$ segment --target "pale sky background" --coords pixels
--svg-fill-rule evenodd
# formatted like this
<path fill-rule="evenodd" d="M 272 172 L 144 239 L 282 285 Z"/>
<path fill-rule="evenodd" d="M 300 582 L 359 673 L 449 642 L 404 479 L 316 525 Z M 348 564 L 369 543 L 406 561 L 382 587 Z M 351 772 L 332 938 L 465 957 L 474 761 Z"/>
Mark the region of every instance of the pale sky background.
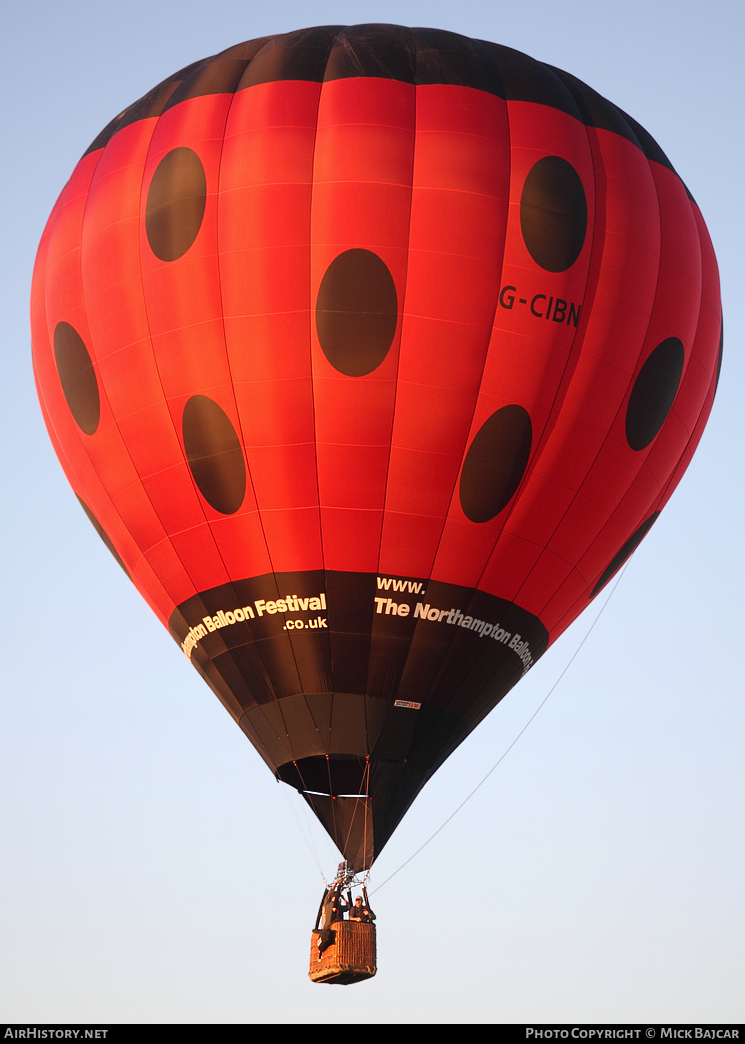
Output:
<path fill-rule="evenodd" d="M 3 22 L 4 133 L 3 396 L 5 503 L 0 521 L 4 587 L 0 837 L 0 1020 L 24 1022 L 300 1023 L 723 1022 L 745 1019 L 744 894 L 743 525 L 744 364 L 743 67 L 745 8 L 738 0 L 580 0 L 520 2 L 256 2 L 176 0 L 26 0 L 6 7 Z M 717 401 L 697 455 L 670 504 L 633 559 L 585 646 L 533 723 L 474 798 L 412 863 L 372 898 L 379 922 L 379 974 L 370 982 L 344 989 L 313 985 L 307 978 L 309 939 L 322 887 L 321 874 L 296 819 L 305 807 L 269 771 L 119 569 L 83 515 L 48 444 L 32 381 L 27 303 L 34 254 L 47 216 L 83 150 L 114 115 L 173 71 L 243 40 L 311 25 L 376 21 L 439 27 L 513 46 L 576 75 L 636 118 L 659 141 L 702 208 L 720 262 L 725 320 L 725 354 Z M 372 887 L 380 886 L 437 828 L 495 763 L 554 684 L 606 599 L 604 593 L 450 760 L 420 796 L 372 871 Z M 323 873 L 331 875 L 338 859 L 319 827 L 312 834 Z"/>

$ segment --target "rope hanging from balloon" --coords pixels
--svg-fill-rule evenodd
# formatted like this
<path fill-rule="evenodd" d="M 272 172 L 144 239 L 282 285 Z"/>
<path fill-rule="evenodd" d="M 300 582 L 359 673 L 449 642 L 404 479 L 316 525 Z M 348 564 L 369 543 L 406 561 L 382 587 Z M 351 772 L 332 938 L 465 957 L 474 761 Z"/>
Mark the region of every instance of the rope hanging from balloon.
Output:
<path fill-rule="evenodd" d="M 377 887 L 372 890 L 373 894 L 379 891 L 425 849 L 430 843 L 452 820 L 463 808 L 485 783 L 517 743 L 537 716 L 561 681 L 580 652 L 598 622 L 620 582 L 628 567 L 630 559 L 625 565 L 590 627 L 570 659 L 546 695 L 517 735 L 503 752 L 493 766 L 475 787 L 448 817 L 420 847 Z"/>

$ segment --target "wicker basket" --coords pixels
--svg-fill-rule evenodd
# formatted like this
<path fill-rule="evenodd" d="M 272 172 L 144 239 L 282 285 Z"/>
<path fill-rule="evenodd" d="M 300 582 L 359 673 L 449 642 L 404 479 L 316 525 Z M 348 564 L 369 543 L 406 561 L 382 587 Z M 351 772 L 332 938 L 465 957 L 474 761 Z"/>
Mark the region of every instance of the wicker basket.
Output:
<path fill-rule="evenodd" d="M 336 921 L 331 926 L 335 934 L 334 940 L 319 958 L 317 940 L 320 933 L 316 930 L 312 932 L 309 976 L 312 981 L 333 984 L 351 984 L 375 976 L 377 970 L 376 963 L 376 930 L 374 924 L 356 921 Z"/>

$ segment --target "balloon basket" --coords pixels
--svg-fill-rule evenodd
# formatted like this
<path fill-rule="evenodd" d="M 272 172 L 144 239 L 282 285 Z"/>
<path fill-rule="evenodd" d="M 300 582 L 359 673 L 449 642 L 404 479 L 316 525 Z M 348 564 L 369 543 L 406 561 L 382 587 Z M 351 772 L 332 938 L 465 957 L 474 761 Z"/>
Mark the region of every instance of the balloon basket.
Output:
<path fill-rule="evenodd" d="M 376 961 L 376 929 L 373 924 L 355 921 L 336 921 L 331 926 L 334 936 L 334 940 L 319 957 L 317 941 L 321 932 L 314 930 L 312 934 L 309 977 L 313 982 L 344 985 L 356 983 L 375 976 L 377 970 Z"/>

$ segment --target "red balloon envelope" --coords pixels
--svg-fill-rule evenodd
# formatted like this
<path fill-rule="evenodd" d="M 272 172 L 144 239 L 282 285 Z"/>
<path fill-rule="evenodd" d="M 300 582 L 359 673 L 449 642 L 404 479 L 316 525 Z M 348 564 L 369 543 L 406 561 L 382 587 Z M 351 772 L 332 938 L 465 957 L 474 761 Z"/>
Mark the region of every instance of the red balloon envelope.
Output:
<path fill-rule="evenodd" d="M 575 78 L 507 48 L 435 30 L 370 25 L 315 28 L 243 43 L 171 76 L 111 122 L 82 158 L 54 208 L 38 251 L 32 305 L 35 372 L 48 430 L 73 489 L 111 551 L 278 778 L 300 790 L 339 847 L 357 868 L 370 866 L 426 780 L 588 604 L 647 533 L 687 467 L 711 408 L 721 356 L 721 314 L 716 260 L 699 210 L 658 145 L 638 124 Z"/>

